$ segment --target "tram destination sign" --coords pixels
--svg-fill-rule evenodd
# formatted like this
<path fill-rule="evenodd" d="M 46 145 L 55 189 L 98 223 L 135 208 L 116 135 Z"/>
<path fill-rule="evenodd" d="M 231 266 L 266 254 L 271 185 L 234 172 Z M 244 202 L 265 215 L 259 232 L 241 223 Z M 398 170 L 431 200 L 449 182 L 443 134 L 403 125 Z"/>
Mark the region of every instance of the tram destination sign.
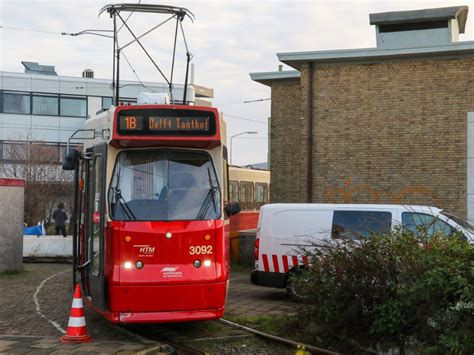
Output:
<path fill-rule="evenodd" d="M 210 136 L 215 134 L 216 126 L 214 114 L 212 112 L 183 110 L 174 110 L 170 112 L 160 112 L 156 110 L 145 112 L 141 112 L 137 110 L 121 111 L 118 116 L 118 126 L 117 124 L 118 133 L 125 135 L 170 136 L 178 135 L 179 136 Z"/>

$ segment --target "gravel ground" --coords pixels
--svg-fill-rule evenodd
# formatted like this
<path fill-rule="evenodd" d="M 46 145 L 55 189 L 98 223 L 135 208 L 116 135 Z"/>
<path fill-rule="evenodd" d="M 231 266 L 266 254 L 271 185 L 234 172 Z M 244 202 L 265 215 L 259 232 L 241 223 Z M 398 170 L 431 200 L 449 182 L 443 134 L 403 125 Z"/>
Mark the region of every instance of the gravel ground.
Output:
<path fill-rule="evenodd" d="M 61 336 L 61 332 L 36 312 L 36 307 L 33 296 L 42 282 L 49 277 L 56 275 L 44 283 L 37 295 L 37 298 L 41 313 L 64 329 L 66 329 L 73 295 L 71 268 L 71 264 L 58 264 L 40 263 L 32 264 L 24 263 L 24 272 L 16 274 L 0 274 L 0 334 L 13 335 Z M 136 337 L 132 336 L 119 327 L 111 324 L 101 317 L 85 308 L 88 333 L 95 339 L 117 341 L 137 341 Z"/>

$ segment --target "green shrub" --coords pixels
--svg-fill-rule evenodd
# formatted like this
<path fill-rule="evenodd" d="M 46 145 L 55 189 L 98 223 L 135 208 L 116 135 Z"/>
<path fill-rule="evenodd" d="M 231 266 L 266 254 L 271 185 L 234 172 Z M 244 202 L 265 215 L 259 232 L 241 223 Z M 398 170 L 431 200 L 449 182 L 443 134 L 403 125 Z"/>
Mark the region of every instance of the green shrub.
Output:
<path fill-rule="evenodd" d="M 309 339 L 317 339 L 340 351 L 351 351 L 367 348 L 382 350 L 399 347 L 402 351 L 407 348 L 422 350 L 423 352 L 464 354 L 474 352 L 474 246 L 463 240 L 438 236 L 422 242 L 411 234 L 396 232 L 389 236 L 374 236 L 367 240 L 331 240 L 323 242 L 308 253 L 312 265 L 293 280 L 300 293 L 306 295 L 299 315 L 303 331 Z"/>

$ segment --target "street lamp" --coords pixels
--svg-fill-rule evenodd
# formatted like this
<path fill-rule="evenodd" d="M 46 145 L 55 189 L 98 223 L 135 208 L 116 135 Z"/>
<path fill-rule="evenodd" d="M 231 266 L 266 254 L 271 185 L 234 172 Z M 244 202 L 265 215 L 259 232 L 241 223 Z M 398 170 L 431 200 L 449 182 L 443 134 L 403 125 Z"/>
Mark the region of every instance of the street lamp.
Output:
<path fill-rule="evenodd" d="M 233 155 L 232 142 L 233 138 L 235 138 L 235 137 L 247 134 L 256 134 L 259 132 L 253 131 L 245 131 L 247 132 L 242 132 L 234 135 L 230 137 L 230 165 L 232 165 L 232 153 Z"/>

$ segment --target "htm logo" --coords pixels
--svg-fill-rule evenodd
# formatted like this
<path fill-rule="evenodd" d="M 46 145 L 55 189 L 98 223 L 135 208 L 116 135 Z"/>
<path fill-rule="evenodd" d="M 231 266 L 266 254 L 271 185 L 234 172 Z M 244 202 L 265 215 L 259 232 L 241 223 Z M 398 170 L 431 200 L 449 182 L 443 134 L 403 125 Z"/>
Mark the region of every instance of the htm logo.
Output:
<path fill-rule="evenodd" d="M 140 252 L 142 254 L 154 254 L 155 250 L 155 247 L 145 246 L 147 247 L 140 247 L 139 253 Z"/>

